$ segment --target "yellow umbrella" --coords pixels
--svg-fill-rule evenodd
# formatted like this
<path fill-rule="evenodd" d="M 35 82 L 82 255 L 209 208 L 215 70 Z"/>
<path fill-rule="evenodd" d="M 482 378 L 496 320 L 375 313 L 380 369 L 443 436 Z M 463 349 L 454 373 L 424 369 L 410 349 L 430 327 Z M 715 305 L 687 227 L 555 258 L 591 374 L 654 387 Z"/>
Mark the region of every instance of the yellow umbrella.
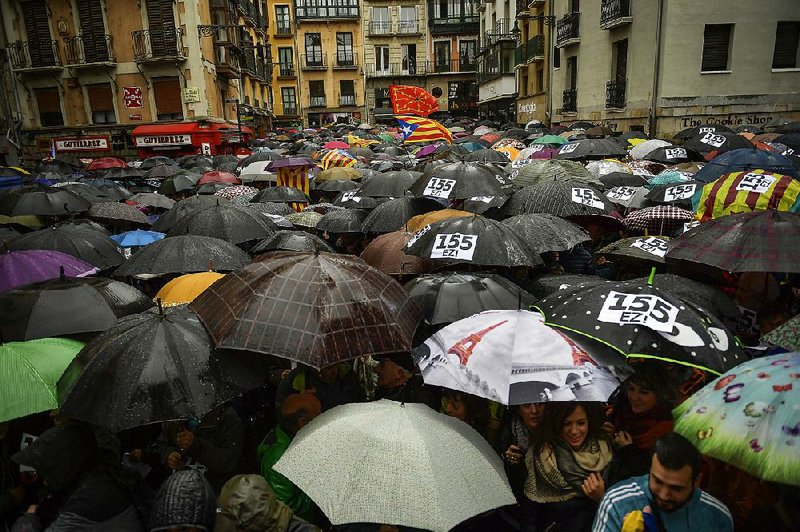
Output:
<path fill-rule="evenodd" d="M 506 154 L 509 158 L 512 161 L 516 160 L 519 154 L 520 150 L 512 146 L 501 146 L 503 147 L 493 148 L 497 151 Z"/>
<path fill-rule="evenodd" d="M 647 141 L 649 139 L 637 138 L 630 138 L 628 139 L 627 140 L 628 144 L 632 147 Z"/>
<path fill-rule="evenodd" d="M 362 173 L 357 169 L 350 167 L 340 167 L 334 166 L 320 172 L 315 178 L 315 182 L 329 181 L 334 180 L 356 180 L 362 178 Z"/>
<path fill-rule="evenodd" d="M 20 215 L 14 216 L 0 215 L 0 224 L 16 224 L 36 229 L 44 227 L 46 225 L 44 221 L 41 217 L 33 215 Z"/>
<path fill-rule="evenodd" d="M 209 272 L 193 273 L 180 276 L 172 280 L 160 289 L 153 301 L 160 299 L 163 306 L 172 306 L 191 302 L 210 286 L 225 275 L 210 270 Z"/>
<path fill-rule="evenodd" d="M 473 213 L 455 209 L 443 209 L 415 216 L 408 220 L 406 227 L 408 231 L 414 232 L 418 231 L 428 225 L 439 221 L 452 218 L 472 216 L 477 216 Z"/>

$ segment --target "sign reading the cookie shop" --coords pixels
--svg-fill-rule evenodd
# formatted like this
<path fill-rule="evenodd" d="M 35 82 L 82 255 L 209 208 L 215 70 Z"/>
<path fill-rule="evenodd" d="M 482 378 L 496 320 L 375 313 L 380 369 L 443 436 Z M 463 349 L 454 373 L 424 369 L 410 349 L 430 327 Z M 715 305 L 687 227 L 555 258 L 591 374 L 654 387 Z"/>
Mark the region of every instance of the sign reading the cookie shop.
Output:
<path fill-rule="evenodd" d="M 151 147 L 174 146 L 189 145 L 192 143 L 190 134 L 165 134 L 163 135 L 153 135 L 139 136 L 135 137 L 135 142 L 137 147 Z"/>
<path fill-rule="evenodd" d="M 109 138 L 105 136 L 89 136 L 87 137 L 63 138 L 58 138 L 54 139 L 55 149 L 58 152 L 72 152 L 95 151 L 106 151 L 110 150 L 109 143 Z"/>

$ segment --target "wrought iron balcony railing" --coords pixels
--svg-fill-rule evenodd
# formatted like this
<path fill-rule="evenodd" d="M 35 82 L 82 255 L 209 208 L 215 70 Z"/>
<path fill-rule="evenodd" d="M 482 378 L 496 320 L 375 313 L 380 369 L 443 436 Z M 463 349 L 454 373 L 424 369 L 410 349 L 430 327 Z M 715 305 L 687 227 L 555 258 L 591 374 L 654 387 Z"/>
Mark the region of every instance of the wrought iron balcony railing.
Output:
<path fill-rule="evenodd" d="M 626 106 L 626 79 L 617 79 L 613 80 L 607 81 L 606 86 L 606 98 L 605 107 L 609 109 L 624 109 Z"/>
<path fill-rule="evenodd" d="M 278 62 L 279 67 L 278 76 L 280 78 L 290 78 L 296 76 L 295 67 L 293 62 Z"/>
<path fill-rule="evenodd" d="M 116 59 L 113 52 L 112 43 L 112 36 L 105 34 L 91 34 L 69 37 L 64 39 L 66 64 L 71 66 L 95 64 L 96 63 L 116 63 Z"/>
<path fill-rule="evenodd" d="M 324 96 L 311 96 L 310 99 L 309 103 L 309 107 L 325 107 L 326 105 L 326 97 Z"/>
<path fill-rule="evenodd" d="M 339 106 L 356 106 L 356 98 L 355 94 L 339 94 Z"/>
<path fill-rule="evenodd" d="M 459 72 L 473 72 L 477 71 L 477 63 L 475 60 L 471 61 L 467 61 L 454 59 L 449 60 L 433 61 L 428 62 L 428 74 Z"/>
<path fill-rule="evenodd" d="M 562 104 L 562 112 L 577 112 L 577 89 L 567 89 L 563 91 Z"/>
<path fill-rule="evenodd" d="M 568 13 L 558 21 L 556 28 L 556 45 L 560 47 L 565 46 L 579 42 L 580 36 L 579 29 L 580 13 Z"/>
<path fill-rule="evenodd" d="M 632 20 L 630 0 L 602 0 L 601 6 L 600 27 L 605 30 L 615 28 L 632 22 Z"/>
<path fill-rule="evenodd" d="M 392 25 L 391 21 L 381 20 L 370 20 L 368 26 L 368 34 L 371 36 L 389 35 L 392 34 Z"/>
<path fill-rule="evenodd" d="M 8 48 L 12 69 L 16 71 L 24 70 L 27 71 L 60 69 L 62 65 L 59 48 L 57 41 L 50 40 L 44 41 L 18 41 L 9 43 Z"/>
<path fill-rule="evenodd" d="M 153 28 L 145 30 L 137 30 L 132 33 L 132 42 L 135 61 L 139 62 L 185 60 L 186 58 L 183 51 L 183 30 L 178 27 L 164 27 L 162 28 Z"/>
<path fill-rule="evenodd" d="M 359 65 L 358 64 L 358 56 L 351 50 L 343 52 L 337 52 L 336 57 L 335 55 L 336 61 L 333 69 L 357 69 Z"/>
<path fill-rule="evenodd" d="M 304 70 L 327 70 L 328 66 L 326 53 L 318 52 L 308 54 L 301 54 L 301 68 Z"/>

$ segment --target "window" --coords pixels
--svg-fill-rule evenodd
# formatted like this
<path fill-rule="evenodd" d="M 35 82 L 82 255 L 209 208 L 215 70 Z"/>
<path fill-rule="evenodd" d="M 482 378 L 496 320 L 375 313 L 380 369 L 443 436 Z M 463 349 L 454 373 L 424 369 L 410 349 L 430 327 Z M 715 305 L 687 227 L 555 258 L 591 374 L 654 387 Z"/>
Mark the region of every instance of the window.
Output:
<path fill-rule="evenodd" d="M 418 33 L 417 9 L 416 6 L 400 6 L 399 33 L 406 34 Z"/>
<path fill-rule="evenodd" d="M 320 80 L 310 81 L 309 82 L 310 107 L 323 107 L 326 105 L 325 96 L 325 90 L 324 81 Z"/>
<path fill-rule="evenodd" d="M 568 58 L 567 59 L 567 89 L 575 90 L 577 86 L 577 56 L 573 56 Z"/>
<path fill-rule="evenodd" d="M 612 79 L 623 82 L 627 79 L 627 66 L 628 44 L 627 38 L 613 43 L 612 59 L 613 65 L 613 75 Z"/>
<path fill-rule="evenodd" d="M 375 108 L 391 108 L 391 102 L 388 88 L 376 88 L 375 91 Z"/>
<path fill-rule="evenodd" d="M 475 70 L 477 46 L 477 40 L 464 40 L 459 42 L 459 56 L 461 64 L 461 71 L 471 71 Z"/>
<path fill-rule="evenodd" d="M 521 68 L 520 71 L 519 80 L 518 93 L 519 97 L 523 97 L 528 95 L 528 85 L 529 77 L 527 68 Z"/>
<path fill-rule="evenodd" d="M 172 0 L 147 0 L 146 4 L 148 20 L 150 46 L 153 57 L 174 55 L 178 49 L 178 35 L 176 27 Z"/>
<path fill-rule="evenodd" d="M 321 37 L 321 33 L 307 33 L 305 36 L 305 49 L 307 64 L 309 66 L 323 66 L 323 61 Z"/>
<path fill-rule="evenodd" d="M 553 68 L 556 69 L 560 68 L 560 48 L 554 46 L 553 49 Z"/>
<path fill-rule="evenodd" d="M 83 51 L 83 58 L 86 63 L 105 61 L 109 61 L 109 49 L 107 45 L 101 0 L 78 0 L 77 5 L 80 22 L 81 39 Z M 68 54 L 74 56 L 78 54 L 72 54 L 71 46 L 68 43 L 72 41 L 66 41 Z"/>
<path fill-rule="evenodd" d="M 340 80 L 340 106 L 351 106 L 356 105 L 355 88 L 353 80 Z"/>
<path fill-rule="evenodd" d="M 114 96 L 110 84 L 109 83 L 97 84 L 87 85 L 87 94 L 91 110 L 92 124 L 109 124 L 116 123 L 116 118 L 114 108 Z"/>
<path fill-rule="evenodd" d="M 155 80 L 154 79 L 152 84 L 157 108 L 157 120 L 183 120 L 183 114 L 181 96 L 181 88 L 178 78 L 164 78 Z"/>
<path fill-rule="evenodd" d="M 291 34 L 291 23 L 289 9 L 289 5 L 275 5 L 276 29 L 276 34 L 283 35 Z"/>
<path fill-rule="evenodd" d="M 353 52 L 353 34 L 350 32 L 337 32 L 336 36 L 337 54 L 337 66 L 355 66 L 355 60 Z"/>
<path fill-rule="evenodd" d="M 385 75 L 389 73 L 389 46 L 375 46 L 375 67 L 376 73 Z"/>
<path fill-rule="evenodd" d="M 372 35 L 382 35 L 390 33 L 391 23 L 389 7 L 373 7 L 369 30 Z"/>
<path fill-rule="evenodd" d="M 451 44 L 449 40 L 447 41 L 434 42 L 435 72 L 450 72 L 450 46 Z"/>
<path fill-rule="evenodd" d="M 416 44 L 403 44 L 401 47 L 401 51 L 402 61 L 401 66 L 403 75 L 416 75 Z"/>
<path fill-rule="evenodd" d="M 536 68 L 536 85 L 535 89 L 536 93 L 544 93 L 544 68 Z"/>
<path fill-rule="evenodd" d="M 338 17 L 359 17 L 359 0 L 296 0 L 296 16 L 299 18 L 330 18 L 334 19 Z"/>
<path fill-rule="evenodd" d="M 23 11 L 24 24 L 28 42 L 27 55 L 24 61 L 20 61 L 24 67 L 57 65 L 48 22 L 49 18 L 45 0 L 33 0 L 20 3 Z"/>
<path fill-rule="evenodd" d="M 772 65 L 772 69 L 793 68 L 798 68 L 798 44 L 800 40 L 800 22 L 778 22 L 776 30 L 775 43 Z"/>
<path fill-rule="evenodd" d="M 61 108 L 59 90 L 54 88 L 36 89 L 35 92 L 41 126 L 45 127 L 56 126 L 64 126 L 64 120 Z"/>
<path fill-rule="evenodd" d="M 704 72 L 725 71 L 729 70 L 729 66 L 731 35 L 733 30 L 733 24 L 706 24 L 704 31 L 704 43 L 703 47 L 701 71 Z"/>
<path fill-rule="evenodd" d="M 295 87 L 282 87 L 281 92 L 283 112 L 284 115 L 297 115 L 297 105 Z"/>
<path fill-rule="evenodd" d="M 278 50 L 279 76 L 294 76 L 293 53 L 293 48 L 289 47 L 280 47 Z"/>

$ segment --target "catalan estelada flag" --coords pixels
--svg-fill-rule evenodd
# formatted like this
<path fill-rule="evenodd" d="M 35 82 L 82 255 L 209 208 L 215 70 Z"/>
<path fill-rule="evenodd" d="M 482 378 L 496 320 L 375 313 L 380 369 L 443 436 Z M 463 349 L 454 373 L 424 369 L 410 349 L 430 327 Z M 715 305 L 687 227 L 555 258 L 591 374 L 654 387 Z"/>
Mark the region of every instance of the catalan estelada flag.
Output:
<path fill-rule="evenodd" d="M 696 215 L 701 222 L 736 213 L 770 210 L 796 212 L 800 211 L 800 182 L 791 176 L 774 173 L 760 169 L 754 169 L 729 173 L 706 185 L 692 197 Z"/>
<path fill-rule="evenodd" d="M 357 159 L 344 150 L 338 149 L 334 149 L 329 151 L 322 157 L 321 162 L 322 168 L 326 169 L 334 167 L 347 167 L 355 165 L 357 161 Z"/>
<path fill-rule="evenodd" d="M 374 140 L 363 139 L 359 137 L 352 135 L 348 135 L 346 138 L 348 144 L 352 147 L 367 147 L 374 144 L 379 144 L 379 142 Z"/>
<path fill-rule="evenodd" d="M 398 122 L 400 132 L 402 133 L 404 142 L 427 142 L 439 140 L 443 140 L 452 143 L 452 135 L 448 129 L 440 123 L 431 119 L 408 115 L 395 115 Z"/>

